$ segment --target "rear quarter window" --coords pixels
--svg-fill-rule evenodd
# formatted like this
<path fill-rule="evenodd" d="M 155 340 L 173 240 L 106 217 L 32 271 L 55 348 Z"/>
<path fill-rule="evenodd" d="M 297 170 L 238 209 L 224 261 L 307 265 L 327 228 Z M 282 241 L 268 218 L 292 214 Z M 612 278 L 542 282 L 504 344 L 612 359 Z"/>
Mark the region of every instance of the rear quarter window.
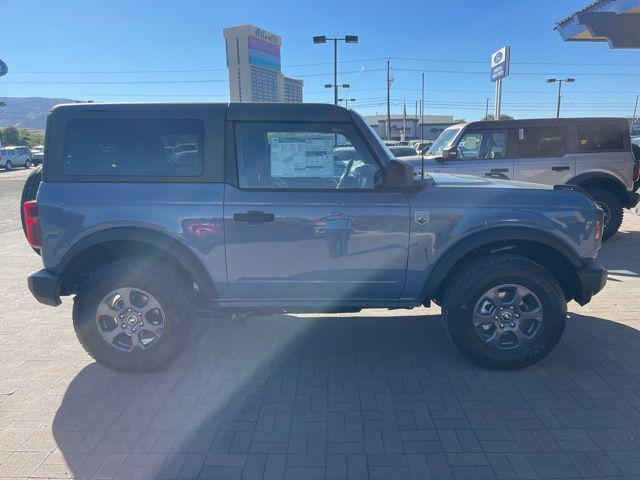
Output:
<path fill-rule="evenodd" d="M 621 126 L 617 125 L 577 125 L 577 131 L 578 141 L 577 150 L 582 153 L 608 151 L 622 151 L 625 145 L 624 138 L 624 132 Z"/>
<path fill-rule="evenodd" d="M 194 119 L 76 119 L 68 121 L 64 139 L 63 156 L 63 171 L 65 175 L 76 176 L 168 177 L 196 177 L 202 174 L 204 161 L 203 148 L 204 126 L 202 120 Z"/>

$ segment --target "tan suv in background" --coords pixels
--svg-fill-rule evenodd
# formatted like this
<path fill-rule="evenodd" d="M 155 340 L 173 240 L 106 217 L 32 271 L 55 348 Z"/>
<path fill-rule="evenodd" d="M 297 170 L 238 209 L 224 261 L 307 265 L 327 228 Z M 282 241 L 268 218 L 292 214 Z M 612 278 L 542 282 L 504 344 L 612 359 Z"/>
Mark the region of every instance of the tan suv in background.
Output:
<path fill-rule="evenodd" d="M 633 155 L 628 121 L 623 118 L 563 118 L 496 121 L 484 121 L 453 125 L 444 131 L 429 150 L 424 160 L 425 171 L 467 174 L 553 185 L 560 184 L 578 185 L 587 191 L 605 212 L 605 228 L 604 239 L 611 238 L 619 229 L 623 215 L 623 208 L 633 208 L 638 202 L 638 165 Z M 411 159 L 417 171 L 421 169 L 421 159 Z"/>

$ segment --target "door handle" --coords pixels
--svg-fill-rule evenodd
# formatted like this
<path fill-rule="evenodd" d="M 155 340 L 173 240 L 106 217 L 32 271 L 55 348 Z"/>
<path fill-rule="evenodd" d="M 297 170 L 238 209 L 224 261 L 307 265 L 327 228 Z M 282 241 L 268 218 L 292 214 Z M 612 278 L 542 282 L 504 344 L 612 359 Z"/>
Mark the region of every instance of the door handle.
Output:
<path fill-rule="evenodd" d="M 570 169 L 570 167 L 568 166 L 553 166 L 552 169 L 552 171 L 565 171 Z"/>
<path fill-rule="evenodd" d="M 492 173 L 505 173 L 509 171 L 509 168 L 493 168 L 489 171 Z"/>
<path fill-rule="evenodd" d="M 245 213 L 237 213 L 233 214 L 233 220 L 235 221 L 253 223 L 258 223 L 273 222 L 275 218 L 273 214 L 262 212 L 264 211 L 249 211 Z"/>

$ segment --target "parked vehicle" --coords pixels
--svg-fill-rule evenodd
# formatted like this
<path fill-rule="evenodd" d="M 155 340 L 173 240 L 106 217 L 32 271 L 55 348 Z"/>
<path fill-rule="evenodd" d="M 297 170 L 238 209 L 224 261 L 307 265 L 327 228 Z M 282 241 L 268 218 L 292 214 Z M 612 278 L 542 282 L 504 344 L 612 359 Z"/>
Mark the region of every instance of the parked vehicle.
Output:
<path fill-rule="evenodd" d="M 601 245 L 603 213 L 579 187 L 556 188 L 489 178 L 437 174 L 415 179 L 413 167 L 395 157 L 362 118 L 346 109 L 324 104 L 75 104 L 56 107 L 48 117 L 46 140 L 47 161 L 36 199 L 24 202 L 26 236 L 31 246 L 41 251 L 44 268 L 28 278 L 29 287 L 38 302 L 59 306 L 61 296 L 74 295 L 73 322 L 78 338 L 88 353 L 104 366 L 123 371 L 151 371 L 172 360 L 183 346 L 193 317 L 204 312 L 352 312 L 367 308 L 414 308 L 434 301 L 442 307 L 445 328 L 454 346 L 470 360 L 492 368 L 521 368 L 539 361 L 555 347 L 565 327 L 567 301 L 585 304 L 606 284 L 606 272 L 595 259 Z M 190 143 L 188 159 L 175 161 L 171 146 Z M 335 154 L 347 146 L 358 154 L 340 161 Z"/>
<path fill-rule="evenodd" d="M 571 184 L 580 186 L 592 196 L 605 213 L 605 240 L 611 238 L 619 229 L 623 216 L 623 208 L 633 208 L 638 202 L 638 171 L 632 150 L 627 119 L 618 118 L 568 118 L 564 119 L 541 119 L 473 122 L 453 125 L 443 132 L 429 150 L 424 163 L 426 172 L 459 173 L 525 181 L 551 185 L 562 184 Z M 421 167 L 421 158 L 411 160 L 418 171 Z"/>
<path fill-rule="evenodd" d="M 416 150 L 410 146 L 405 146 L 398 145 L 394 146 L 389 146 L 389 149 L 394 156 L 396 158 L 409 157 L 417 155 Z"/>
<path fill-rule="evenodd" d="M 37 146 L 32 148 L 31 149 L 31 157 L 33 165 L 36 166 L 42 164 L 44 159 L 44 147 L 42 146 Z"/>
<path fill-rule="evenodd" d="M 28 147 L 3 147 L 0 152 L 0 166 L 4 167 L 5 170 L 11 170 L 15 167 L 31 168 L 32 164 L 30 153 Z"/>

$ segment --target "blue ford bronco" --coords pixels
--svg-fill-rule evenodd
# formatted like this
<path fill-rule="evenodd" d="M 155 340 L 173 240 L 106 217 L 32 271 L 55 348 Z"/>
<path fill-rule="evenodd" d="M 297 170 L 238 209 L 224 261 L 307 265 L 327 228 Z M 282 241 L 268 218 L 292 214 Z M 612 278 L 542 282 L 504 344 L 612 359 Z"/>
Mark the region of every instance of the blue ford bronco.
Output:
<path fill-rule="evenodd" d="M 539 361 L 553 349 L 563 333 L 569 300 L 584 305 L 606 284 L 606 272 L 595 259 L 602 243 L 603 213 L 579 187 L 538 185 L 487 178 L 439 173 L 416 177 L 412 166 L 395 158 L 356 112 L 325 104 L 94 104 L 59 105 L 48 117 L 42 183 L 33 183 L 31 199 L 23 203 L 24 223 L 28 241 L 42 256 L 44 268 L 28 278 L 29 289 L 38 301 L 55 307 L 63 296 L 74 296 L 73 323 L 81 344 L 99 363 L 120 371 L 152 371 L 170 362 L 184 345 L 191 321 L 227 313 L 352 312 L 367 308 L 411 308 L 436 302 L 441 307 L 445 328 L 455 348 L 472 361 L 491 368 L 521 368 Z"/>

